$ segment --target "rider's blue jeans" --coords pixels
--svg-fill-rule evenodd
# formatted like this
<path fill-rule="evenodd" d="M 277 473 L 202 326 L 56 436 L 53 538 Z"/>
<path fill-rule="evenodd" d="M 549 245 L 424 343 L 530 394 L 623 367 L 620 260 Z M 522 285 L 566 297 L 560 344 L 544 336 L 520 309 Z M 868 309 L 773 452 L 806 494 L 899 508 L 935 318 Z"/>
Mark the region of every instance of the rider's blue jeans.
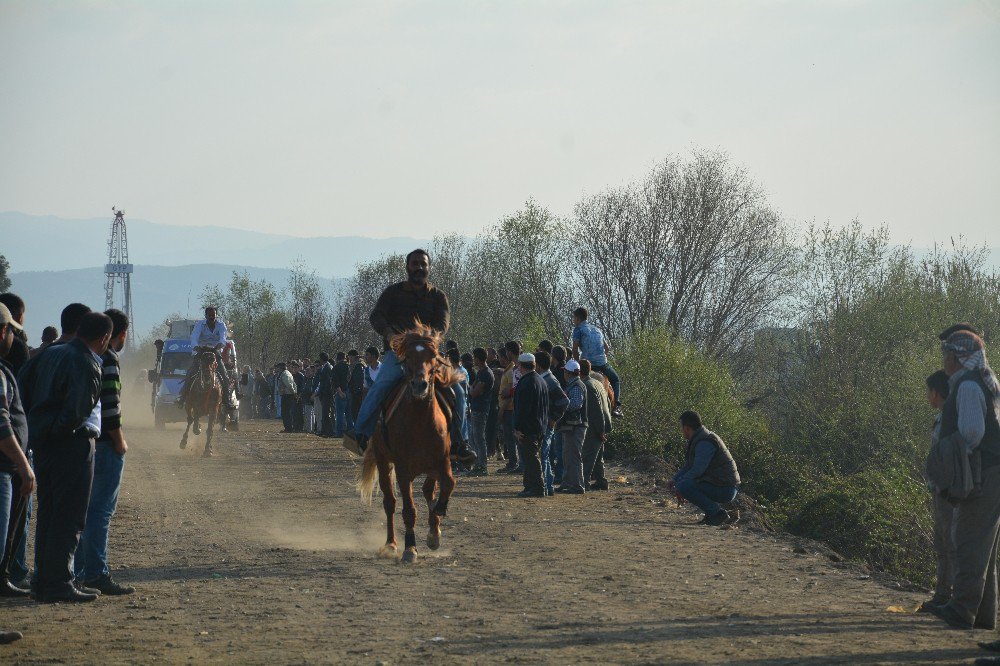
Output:
<path fill-rule="evenodd" d="M 355 425 L 356 432 L 369 437 L 374 433 L 378 412 L 391 390 L 403 376 L 403 371 L 394 352 L 387 351 L 381 361 L 379 371 L 374 382 L 365 396 L 360 407 Z"/>
<path fill-rule="evenodd" d="M 374 432 L 377 421 L 378 412 L 392 389 L 405 374 L 394 352 L 389 350 L 382 359 L 377 377 L 365 396 L 360 407 L 355 425 L 355 432 L 370 437 Z M 463 390 L 461 398 L 456 394 L 456 425 L 463 433 L 467 432 L 466 428 L 465 407 L 465 396 Z M 462 400 L 462 404 L 458 405 L 458 399 Z"/>

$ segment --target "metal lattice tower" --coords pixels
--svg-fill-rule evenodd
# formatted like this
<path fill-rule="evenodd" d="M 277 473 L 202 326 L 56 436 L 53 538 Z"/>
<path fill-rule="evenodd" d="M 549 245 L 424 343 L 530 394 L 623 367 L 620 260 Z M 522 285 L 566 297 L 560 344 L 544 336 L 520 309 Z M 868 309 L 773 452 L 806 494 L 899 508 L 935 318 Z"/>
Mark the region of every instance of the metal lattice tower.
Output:
<path fill-rule="evenodd" d="M 130 321 L 130 329 L 134 331 L 131 285 L 130 279 L 133 272 L 133 264 L 129 263 L 126 225 L 124 217 L 124 211 L 113 208 L 115 215 L 111 225 L 111 231 L 108 243 L 108 261 L 105 267 L 106 283 L 106 309 L 115 307 L 115 293 L 117 284 L 121 299 L 120 308 L 128 317 Z"/>

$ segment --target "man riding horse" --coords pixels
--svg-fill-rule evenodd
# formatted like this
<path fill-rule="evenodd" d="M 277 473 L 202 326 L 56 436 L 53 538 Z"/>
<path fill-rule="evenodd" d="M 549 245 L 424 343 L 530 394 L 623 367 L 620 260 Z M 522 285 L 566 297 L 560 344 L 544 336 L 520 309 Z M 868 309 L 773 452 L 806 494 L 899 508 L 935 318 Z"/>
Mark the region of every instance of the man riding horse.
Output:
<path fill-rule="evenodd" d="M 449 328 L 449 307 L 446 295 L 427 281 L 430 270 L 430 260 L 428 252 L 419 248 L 406 256 L 407 280 L 387 287 L 380 296 L 370 317 L 371 326 L 383 337 L 386 350 L 376 378 L 363 400 L 353 429 L 344 434 L 344 447 L 360 456 L 365 451 L 369 439 L 374 432 L 380 411 L 389 395 L 405 374 L 396 355 L 389 346 L 389 338 L 414 328 L 419 322 L 444 335 Z M 475 464 L 477 457 L 461 435 L 465 415 L 454 409 L 454 416 L 451 420 L 452 443 L 451 458 L 468 465 Z"/>
<path fill-rule="evenodd" d="M 217 373 L 220 378 L 221 386 L 225 387 L 224 393 L 227 393 L 230 385 L 230 378 L 223 360 L 221 353 L 227 342 L 227 328 L 225 323 L 217 317 L 217 311 L 215 307 L 209 305 L 205 310 L 205 319 L 200 321 L 194 326 L 191 337 L 192 359 L 192 364 L 184 379 L 178 400 L 179 404 L 184 405 L 194 376 L 199 368 L 198 361 L 199 352 L 211 352 L 215 354 L 217 363 Z"/>

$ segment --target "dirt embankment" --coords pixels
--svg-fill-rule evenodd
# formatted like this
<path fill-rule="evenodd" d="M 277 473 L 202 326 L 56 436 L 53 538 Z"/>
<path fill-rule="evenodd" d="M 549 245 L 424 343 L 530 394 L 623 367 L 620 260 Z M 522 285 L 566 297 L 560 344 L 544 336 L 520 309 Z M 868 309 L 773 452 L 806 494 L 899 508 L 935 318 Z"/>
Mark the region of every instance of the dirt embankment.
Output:
<path fill-rule="evenodd" d="M 0 600 L 0 626 L 22 629 L 26 639 L 0 648 L 1 663 L 564 663 L 959 663 L 976 655 L 973 634 L 946 630 L 932 618 L 887 610 L 915 608 L 922 595 L 879 584 L 864 574 L 780 536 L 741 528 L 726 530 L 693 526 L 697 515 L 644 486 L 614 483 L 610 492 L 532 500 L 515 500 L 516 480 L 506 476 L 460 480 L 444 529 L 442 549 L 434 554 L 423 548 L 414 567 L 374 557 L 384 532 L 381 505 L 361 506 L 353 487 L 357 464 L 335 441 L 277 433 L 277 423 L 248 422 L 242 432 L 219 436 L 216 459 L 200 460 L 203 437 L 181 452 L 177 426 L 161 431 L 132 428 L 121 503 L 112 527 L 111 560 L 117 577 L 138 587 L 137 595 L 75 606 Z M 418 544 L 422 546 L 426 516 L 421 502 Z"/>

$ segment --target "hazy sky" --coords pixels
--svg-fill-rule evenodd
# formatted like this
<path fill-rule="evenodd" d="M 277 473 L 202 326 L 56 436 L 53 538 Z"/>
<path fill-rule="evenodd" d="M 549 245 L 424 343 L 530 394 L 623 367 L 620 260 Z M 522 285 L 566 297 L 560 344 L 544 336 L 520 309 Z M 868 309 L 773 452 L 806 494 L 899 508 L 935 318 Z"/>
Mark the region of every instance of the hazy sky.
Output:
<path fill-rule="evenodd" d="M 887 224 L 896 239 L 924 244 L 960 233 L 977 242 L 1000 243 L 1000 2 L 974 1 L 872 2 L 457 2 L 73 2 L 0 0 L 0 209 L 80 218 L 108 214 L 113 203 L 138 217 L 169 224 L 214 224 L 298 235 L 428 235 L 442 231 L 474 232 L 533 198 L 564 215 L 582 195 L 640 177 L 666 155 L 700 148 L 725 150 L 765 185 L 773 205 L 791 219 Z"/>

